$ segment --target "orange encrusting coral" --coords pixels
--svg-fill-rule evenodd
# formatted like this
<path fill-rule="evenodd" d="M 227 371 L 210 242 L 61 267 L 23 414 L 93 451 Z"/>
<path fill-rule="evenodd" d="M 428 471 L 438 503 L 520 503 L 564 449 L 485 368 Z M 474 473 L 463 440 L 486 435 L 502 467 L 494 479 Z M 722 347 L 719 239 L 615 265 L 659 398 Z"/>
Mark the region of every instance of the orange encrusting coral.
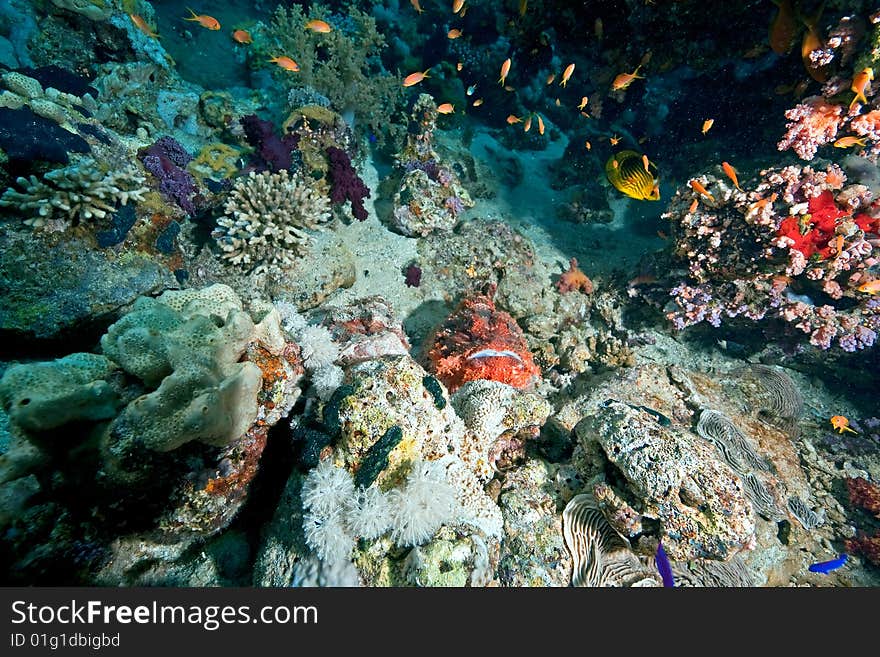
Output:
<path fill-rule="evenodd" d="M 478 294 L 464 299 L 435 334 L 432 347 L 428 354 L 429 368 L 443 383 L 452 392 L 468 381 L 483 379 L 498 381 L 520 388 L 528 386 L 540 377 L 541 370 L 534 362 L 523 333 L 513 318 L 507 313 L 496 309 L 492 298 L 495 288 L 493 284 L 486 294 Z"/>
<path fill-rule="evenodd" d="M 594 290 L 594 286 L 592 282 L 578 267 L 577 259 L 571 258 L 569 262 L 569 269 L 561 274 L 555 284 L 559 292 L 563 294 L 573 291 L 579 291 L 585 294 L 592 294 Z"/>

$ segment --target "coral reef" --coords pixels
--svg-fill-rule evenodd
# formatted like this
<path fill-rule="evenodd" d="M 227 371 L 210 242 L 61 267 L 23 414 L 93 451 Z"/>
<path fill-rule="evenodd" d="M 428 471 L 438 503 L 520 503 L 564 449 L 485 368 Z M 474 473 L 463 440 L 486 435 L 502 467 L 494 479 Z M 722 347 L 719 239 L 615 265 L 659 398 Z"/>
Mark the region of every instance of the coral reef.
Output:
<path fill-rule="evenodd" d="M 36 446 L 44 456 L 31 460 L 28 469 L 47 482 L 34 513 L 54 512 L 62 517 L 63 532 L 93 537 L 90 560 L 110 559 L 130 541 L 166 541 L 174 535 L 181 545 L 225 528 L 242 506 L 266 442 L 268 427 L 289 412 L 300 392 L 296 386 L 301 370 L 282 356 L 285 346 L 277 314 L 252 307 L 253 319 L 230 288 L 219 285 L 208 288 L 165 292 L 157 298 L 141 297 L 101 338 L 102 355 L 79 353 L 48 363 L 31 363 L 9 367 L 0 383 L 3 406 L 21 443 Z M 51 539 L 43 521 L 21 525 L 22 537 L 45 545 L 45 553 L 34 559 L 11 547 L 13 556 L 28 570 L 43 568 L 57 550 L 76 549 L 61 534 Z M 134 538 L 130 533 L 150 529 L 152 538 Z M 123 499 L 105 492 L 125 488 Z M 95 505 L 90 513 L 78 507 Z"/>
<path fill-rule="evenodd" d="M 219 218 L 213 235 L 223 252 L 223 258 L 233 264 L 259 273 L 266 272 L 278 274 L 291 264 L 309 245 L 309 232 L 330 220 L 329 201 L 312 187 L 303 175 L 282 170 L 275 173 L 251 173 L 235 182 L 226 202 L 225 215 Z"/>
<path fill-rule="evenodd" d="M 19 177 L 17 183 L 22 191 L 11 188 L 6 190 L 0 198 L 0 207 L 13 208 L 32 214 L 23 222 L 37 230 L 52 231 L 64 231 L 83 222 L 96 222 L 117 211 L 117 204 L 126 205 L 129 201 L 140 202 L 148 190 L 144 185 L 145 179 L 134 166 L 127 166 L 118 171 L 107 171 L 92 158 L 84 158 L 66 167 L 50 171 L 43 176 L 42 181 L 33 175 L 28 178 Z"/>
<path fill-rule="evenodd" d="M 386 139 L 394 127 L 389 118 L 395 116 L 402 96 L 399 77 L 386 72 L 379 57 L 385 46 L 385 37 L 377 30 L 375 20 L 354 6 L 345 14 L 333 12 L 323 5 L 313 4 L 306 13 L 299 5 L 277 7 L 269 24 L 259 24 L 255 32 L 255 64 L 280 54 L 292 55 L 300 68 L 294 76 L 279 69 L 276 80 L 292 91 L 306 88 L 322 94 L 341 112 L 354 115 L 350 122 L 365 126 L 377 136 Z M 325 19 L 334 29 L 328 33 L 316 33 L 303 28 L 309 19 Z"/>
<path fill-rule="evenodd" d="M 678 329 L 705 321 L 718 327 L 724 318 L 740 318 L 754 322 L 773 319 L 807 335 L 810 343 L 825 350 L 834 344 L 847 352 L 873 346 L 880 323 L 880 304 L 874 296 L 863 294 L 857 289 L 871 279 L 876 260 L 873 251 L 880 227 L 866 190 L 857 186 L 844 187 L 845 175 L 833 164 L 824 171 L 795 166 L 765 170 L 751 192 L 742 192 L 713 177 L 702 177 L 704 186 L 712 190 L 714 203 L 702 198 L 688 186 L 676 193 L 665 216 L 673 222 L 674 256 L 688 271 L 685 277 L 670 280 L 669 302 L 661 303 L 667 316 Z"/>
<path fill-rule="evenodd" d="M 648 519 L 659 525 L 659 537 L 671 560 L 685 561 L 694 558 L 726 559 L 737 552 L 754 547 L 755 518 L 740 478 L 729 466 L 714 457 L 709 447 L 683 432 L 663 426 L 652 413 L 609 399 L 596 413 L 587 416 L 576 426 L 576 434 L 586 450 L 591 442 L 597 442 L 608 461 L 618 468 L 624 478 L 625 494 L 635 500 L 638 507 L 633 507 L 606 485 L 594 490 L 599 506 L 612 527 L 640 545 L 646 538 L 641 535 Z"/>
<path fill-rule="evenodd" d="M 268 170 L 273 172 L 292 169 L 294 160 L 292 153 L 297 147 L 299 139 L 296 135 L 287 134 L 281 137 L 278 136 L 272 122 L 260 119 L 256 114 L 243 116 L 239 122 L 250 145 L 255 149 L 253 165 L 256 171 Z"/>
<path fill-rule="evenodd" d="M 431 346 L 427 354 L 432 372 L 453 392 L 466 382 L 481 379 L 499 381 L 520 388 L 533 384 L 540 376 L 540 368 L 535 364 L 525 340 L 524 334 L 515 321 L 508 313 L 496 309 L 493 299 L 495 288 L 491 285 L 488 293 L 466 297 L 438 330 L 430 342 Z"/>
<path fill-rule="evenodd" d="M 473 207 L 474 203 L 458 176 L 452 168 L 442 163 L 434 148 L 434 135 L 438 113 L 434 99 L 429 94 L 421 94 L 413 105 L 405 144 L 396 157 L 396 175 L 399 179 L 393 199 L 393 208 L 390 219 L 391 227 L 404 235 L 423 237 L 435 231 L 451 231 L 459 221 L 459 215 L 467 208 Z"/>

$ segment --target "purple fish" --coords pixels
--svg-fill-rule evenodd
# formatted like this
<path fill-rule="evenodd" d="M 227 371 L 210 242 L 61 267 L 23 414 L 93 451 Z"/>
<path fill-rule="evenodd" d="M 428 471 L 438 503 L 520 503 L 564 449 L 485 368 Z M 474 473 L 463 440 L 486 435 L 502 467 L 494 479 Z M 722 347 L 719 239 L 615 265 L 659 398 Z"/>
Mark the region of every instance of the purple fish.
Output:
<path fill-rule="evenodd" d="M 663 583 L 663 587 L 674 587 L 675 585 L 670 561 L 662 546 L 662 543 L 658 543 L 658 546 L 655 557 L 655 561 Z"/>

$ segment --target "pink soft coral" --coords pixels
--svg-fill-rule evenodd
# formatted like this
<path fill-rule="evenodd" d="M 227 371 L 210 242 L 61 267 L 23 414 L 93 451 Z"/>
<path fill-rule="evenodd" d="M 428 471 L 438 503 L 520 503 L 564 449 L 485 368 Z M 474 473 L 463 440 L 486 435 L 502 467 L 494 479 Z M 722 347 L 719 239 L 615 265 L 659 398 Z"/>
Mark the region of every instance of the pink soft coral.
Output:
<path fill-rule="evenodd" d="M 835 104 L 829 103 L 819 96 L 811 96 L 784 114 L 789 120 L 785 137 L 776 145 L 779 150 L 793 149 L 801 159 L 809 160 L 813 159 L 819 147 L 831 142 L 836 138 L 841 122 L 844 118 L 843 107 Z"/>

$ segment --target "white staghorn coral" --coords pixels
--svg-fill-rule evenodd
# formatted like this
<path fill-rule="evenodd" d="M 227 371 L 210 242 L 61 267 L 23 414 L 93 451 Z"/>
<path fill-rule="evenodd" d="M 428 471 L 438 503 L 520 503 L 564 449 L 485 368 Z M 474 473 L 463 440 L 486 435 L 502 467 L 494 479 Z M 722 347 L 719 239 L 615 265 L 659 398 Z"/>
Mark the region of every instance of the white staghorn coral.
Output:
<path fill-rule="evenodd" d="M 297 256 L 301 256 L 309 243 L 309 232 L 331 219 L 329 199 L 318 191 L 300 174 L 283 170 L 276 173 L 264 172 L 258 174 L 254 172 L 236 181 L 225 206 L 226 215 L 219 218 L 213 236 L 224 253 L 223 257 L 233 264 L 254 270 L 258 273 L 266 272 L 277 273 L 293 263 Z"/>
<path fill-rule="evenodd" d="M 130 200 L 141 201 L 148 189 L 145 185 L 145 178 L 135 167 L 127 166 L 118 171 L 105 171 L 94 159 L 84 158 L 78 162 L 46 173 L 41 180 L 32 174 L 29 178 L 19 177 L 17 183 L 22 191 L 11 188 L 7 189 L 0 198 L 0 207 L 15 208 L 20 211 L 35 213 L 23 222 L 37 230 L 52 231 L 62 231 L 85 220 L 102 219 L 116 211 L 117 204 L 126 205 Z"/>

